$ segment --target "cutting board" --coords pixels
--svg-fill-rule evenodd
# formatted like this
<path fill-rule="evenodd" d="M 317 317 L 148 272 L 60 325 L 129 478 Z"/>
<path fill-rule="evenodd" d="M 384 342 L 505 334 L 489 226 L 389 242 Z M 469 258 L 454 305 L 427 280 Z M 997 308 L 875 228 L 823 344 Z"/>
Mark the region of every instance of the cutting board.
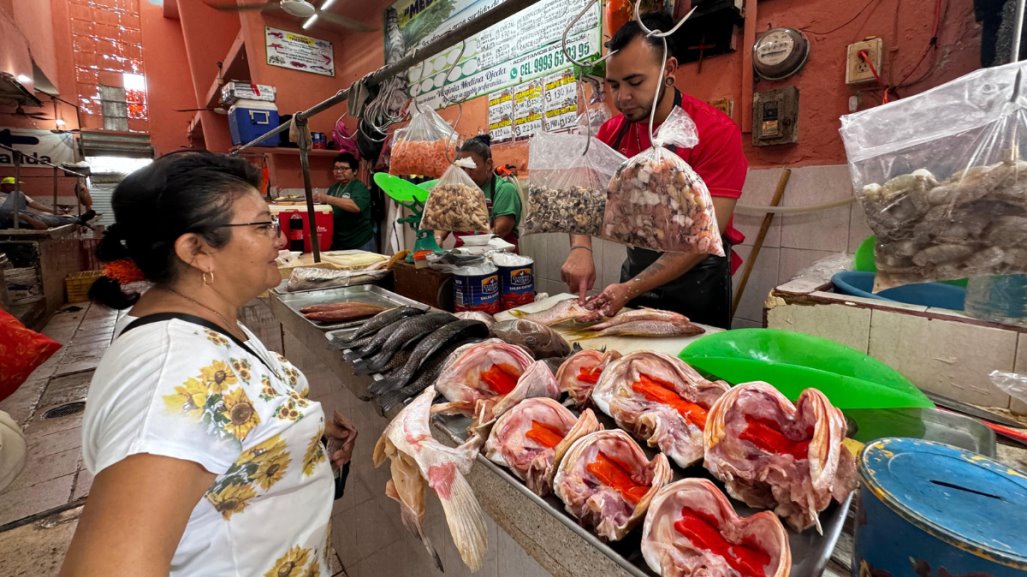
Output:
<path fill-rule="evenodd" d="M 647 351 L 660 352 L 676 357 L 686 346 L 705 335 L 699 335 L 688 337 L 659 338 L 625 337 L 618 336 L 579 340 L 570 332 L 559 327 L 553 328 L 570 343 L 578 342 L 581 347 L 587 349 L 598 349 L 615 350 L 622 353 L 627 353 L 637 351 Z M 578 297 L 568 293 L 562 293 L 547 297 L 541 300 L 510 310 L 519 310 L 530 314 L 548 309 L 563 300 Z M 508 311 L 503 311 L 494 316 L 497 321 L 509 320 L 517 318 Z M 707 334 L 721 332 L 723 329 L 700 324 L 705 329 Z"/>

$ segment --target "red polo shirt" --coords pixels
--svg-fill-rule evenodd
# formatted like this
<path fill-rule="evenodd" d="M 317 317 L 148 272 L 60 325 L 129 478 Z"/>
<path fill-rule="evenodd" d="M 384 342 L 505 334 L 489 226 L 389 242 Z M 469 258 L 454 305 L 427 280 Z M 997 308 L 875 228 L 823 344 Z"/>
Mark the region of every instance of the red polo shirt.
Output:
<path fill-rule="evenodd" d="M 714 107 L 689 95 L 678 92 L 679 104 L 695 123 L 699 141 L 695 147 L 688 149 L 678 147 L 674 151 L 692 167 L 705 183 L 712 196 L 738 199 L 741 195 L 748 165 L 742 149 L 740 129 L 729 117 Z M 618 115 L 603 124 L 596 137 L 629 158 L 651 147 L 648 129 L 648 120 L 629 124 L 623 115 Z M 744 235 L 733 227 L 733 216 L 723 234 L 731 244 L 736 245 L 744 241 Z M 732 272 L 736 270 L 742 259 L 732 252 Z"/>

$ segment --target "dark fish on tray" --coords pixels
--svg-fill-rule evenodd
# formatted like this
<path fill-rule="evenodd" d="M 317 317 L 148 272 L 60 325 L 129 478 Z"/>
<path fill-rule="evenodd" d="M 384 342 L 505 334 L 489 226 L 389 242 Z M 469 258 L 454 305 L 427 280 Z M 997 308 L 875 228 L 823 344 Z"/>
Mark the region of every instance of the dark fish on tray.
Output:
<path fill-rule="evenodd" d="M 308 319 L 317 322 L 342 322 L 356 320 L 373 316 L 378 314 L 385 310 L 383 307 L 362 303 L 351 302 L 347 303 L 338 303 L 331 305 L 317 305 L 314 307 L 308 307 L 299 311 Z"/>
<path fill-rule="evenodd" d="M 397 391 L 387 392 L 374 399 L 380 414 L 385 415 L 395 408 L 402 405 L 406 400 L 419 394 L 430 385 L 434 384 L 438 377 L 446 366 L 450 356 L 460 347 L 471 342 L 475 343 L 476 339 L 461 340 L 457 339 L 450 342 L 434 354 L 435 362 L 427 362 L 423 364 L 418 374 L 406 385 Z"/>
<path fill-rule="evenodd" d="M 420 318 L 425 315 L 415 315 L 411 317 L 400 318 L 382 328 L 372 335 L 369 336 L 367 342 L 357 347 L 351 347 L 350 351 L 344 353 L 344 358 L 351 361 L 360 358 L 370 357 L 378 352 L 394 332 L 400 327 L 416 318 Z"/>
<path fill-rule="evenodd" d="M 387 376 L 402 368 L 412 353 L 412 349 L 407 348 L 397 351 L 393 358 L 380 372 L 383 376 Z M 366 390 L 356 395 L 363 401 L 369 401 L 374 397 Z"/>
<path fill-rule="evenodd" d="M 488 328 L 483 322 L 475 320 L 458 320 L 442 327 L 420 341 L 414 348 L 404 366 L 389 377 L 375 382 L 368 389 L 373 396 L 378 396 L 386 392 L 400 389 L 409 383 L 425 363 L 445 360 L 435 358 L 435 354 L 442 349 L 449 343 L 456 340 L 465 340 L 469 338 L 484 338 L 488 336 Z"/>
<path fill-rule="evenodd" d="M 367 374 L 376 372 L 386 365 L 397 351 L 422 339 L 433 331 L 454 321 L 455 317 L 451 313 L 439 312 L 437 313 L 429 313 L 404 320 L 394 328 L 390 328 L 388 336 L 377 353 L 354 360 L 356 374 Z"/>
<path fill-rule="evenodd" d="M 422 309 L 406 306 L 391 309 L 380 313 L 367 321 L 358 329 L 345 341 L 339 341 L 343 345 L 352 345 L 354 342 L 372 336 L 377 333 L 383 328 L 402 319 L 412 316 L 419 315 L 425 313 Z M 352 346 L 348 346 L 345 348 L 353 348 Z"/>
<path fill-rule="evenodd" d="M 562 357 L 570 354 L 571 348 L 564 338 L 546 325 L 527 319 L 517 319 L 494 323 L 490 329 L 494 336 L 508 343 L 520 346 L 528 351 L 537 359 L 542 359 L 550 357 Z"/>

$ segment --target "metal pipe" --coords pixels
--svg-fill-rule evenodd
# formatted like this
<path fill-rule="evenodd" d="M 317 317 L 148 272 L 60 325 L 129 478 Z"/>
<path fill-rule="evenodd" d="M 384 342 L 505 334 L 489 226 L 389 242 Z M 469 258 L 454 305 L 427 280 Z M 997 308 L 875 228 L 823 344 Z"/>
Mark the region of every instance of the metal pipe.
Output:
<path fill-rule="evenodd" d="M 54 167 L 53 174 L 53 184 L 52 199 L 53 197 L 52 205 L 52 209 L 56 216 L 58 209 L 57 204 L 58 206 L 58 174 L 57 169 L 58 168 Z"/>
<path fill-rule="evenodd" d="M 361 80 L 368 85 L 376 85 L 405 71 L 417 64 L 445 50 L 494 24 L 503 20 L 536 3 L 541 0 L 508 0 L 464 24 L 440 36 L 420 49 L 416 49 L 398 61 L 374 71 Z M 347 99 L 352 85 L 304 111 L 295 114 L 294 121 L 304 117 L 311 117 L 332 107 Z M 236 154 L 287 130 L 290 124 L 286 123 L 237 148 L 232 154 Z"/>
<path fill-rule="evenodd" d="M 1010 62 L 1016 62 L 1020 60 L 1020 52 L 1021 38 L 1023 31 L 1023 27 L 1025 15 L 1025 4 L 1027 4 L 1027 0 L 1017 0 L 1013 32 L 1012 47 L 1010 57 Z"/>
<path fill-rule="evenodd" d="M 15 188 L 12 193 L 14 196 L 14 204 L 12 213 L 13 221 L 13 228 L 17 230 L 20 226 L 21 201 L 24 196 L 20 186 L 20 175 L 22 156 L 21 152 L 13 149 L 9 149 L 13 151 Z"/>

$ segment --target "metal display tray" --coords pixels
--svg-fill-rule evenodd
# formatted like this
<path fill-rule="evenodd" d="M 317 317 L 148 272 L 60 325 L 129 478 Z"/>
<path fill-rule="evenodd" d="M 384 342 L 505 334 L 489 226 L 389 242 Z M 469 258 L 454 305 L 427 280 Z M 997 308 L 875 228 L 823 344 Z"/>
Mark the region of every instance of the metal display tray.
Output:
<path fill-rule="evenodd" d="M 482 452 L 477 457 L 478 462 L 491 470 L 552 515 L 557 518 L 591 545 L 597 548 L 634 577 L 659 577 L 646 564 L 640 549 L 642 529 L 641 523 L 622 540 L 614 543 L 607 543 L 580 525 L 578 521 L 565 510 L 562 502 L 553 494 L 543 497 L 537 495 L 508 470 L 488 460 Z M 854 493 L 842 503 L 833 502 L 819 517 L 824 534 L 818 534 L 814 527 L 798 533 L 785 526 L 788 533 L 792 560 L 791 577 L 820 577 L 828 563 L 843 529 L 853 499 Z M 466 430 L 471 421 L 468 417 L 435 415 L 433 419 L 435 425 L 455 442 L 462 443 L 467 439 Z M 703 477 L 711 480 L 723 490 L 723 483 L 713 478 L 700 464 L 683 471 L 672 464 L 674 475 L 672 482 L 687 477 Z M 747 516 L 758 511 L 728 496 L 738 515 Z M 618 428 L 613 420 L 597 411 L 596 416 L 606 429 Z M 653 450 L 639 443 L 650 459 L 656 454 Z"/>
<path fill-rule="evenodd" d="M 328 330 L 344 328 L 351 328 L 362 325 L 367 319 L 330 324 L 318 323 L 308 319 L 299 311 L 304 307 L 321 304 L 327 304 L 347 302 L 357 302 L 389 308 L 400 306 L 408 306 L 428 310 L 428 306 L 381 288 L 376 285 L 365 284 L 356 286 L 295 292 L 284 294 L 278 297 L 281 303 L 289 308 L 313 326 L 321 330 Z"/>

